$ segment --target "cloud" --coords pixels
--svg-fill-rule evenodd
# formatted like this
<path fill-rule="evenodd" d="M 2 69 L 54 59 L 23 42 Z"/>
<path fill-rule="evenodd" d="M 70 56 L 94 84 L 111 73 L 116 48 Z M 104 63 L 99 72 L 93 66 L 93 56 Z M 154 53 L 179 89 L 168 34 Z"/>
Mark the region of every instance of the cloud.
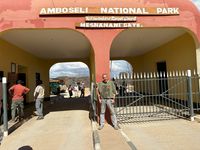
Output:
<path fill-rule="evenodd" d="M 127 61 L 121 60 L 117 60 L 115 61 L 111 61 L 110 67 L 111 65 L 111 77 L 118 76 L 119 74 L 119 73 L 123 72 L 127 72 L 132 73 L 132 67 Z"/>
<path fill-rule="evenodd" d="M 112 62 L 111 65 L 111 70 L 113 70 L 117 71 L 118 69 L 118 71 L 125 67 L 125 65 L 118 63 Z"/>
<path fill-rule="evenodd" d="M 52 66 L 50 70 L 54 69 L 52 70 L 57 71 L 68 69 L 74 69 L 83 68 L 87 68 L 89 67 L 85 64 L 80 62 L 75 62 L 73 63 L 58 63 Z"/>
<path fill-rule="evenodd" d="M 50 74 L 50 78 L 55 78 L 61 76 L 69 76 L 73 77 L 84 76 L 89 76 L 89 69 L 86 64 L 79 62 L 75 62 L 71 63 L 58 63 L 54 65 L 51 67 L 49 72 Z M 111 77 L 118 76 L 120 72 L 132 72 L 132 66 L 126 61 L 120 60 L 110 61 L 111 73 Z"/>
<path fill-rule="evenodd" d="M 73 77 L 77 76 L 75 77 L 82 76 L 89 76 L 89 69 L 86 64 L 79 62 L 76 62 L 72 63 L 58 63 L 54 65 L 51 67 L 49 72 L 50 74 L 50 78 L 55 78 L 61 76 L 69 76 Z"/>
<path fill-rule="evenodd" d="M 200 11 L 200 0 L 192 0 L 192 1 L 198 8 Z"/>
<path fill-rule="evenodd" d="M 125 70 L 129 71 L 131 66 L 130 65 L 127 61 L 121 60 L 114 60 L 116 61 L 111 61 L 110 67 L 111 65 L 111 70 L 116 71 L 121 71 L 121 70 L 125 71 Z"/>
<path fill-rule="evenodd" d="M 89 76 L 89 69 L 84 69 L 80 68 L 77 70 L 78 69 L 74 70 L 73 69 L 69 70 L 71 69 L 60 71 L 51 71 L 50 74 L 50 78 L 54 78 L 62 76 L 78 77 Z"/>

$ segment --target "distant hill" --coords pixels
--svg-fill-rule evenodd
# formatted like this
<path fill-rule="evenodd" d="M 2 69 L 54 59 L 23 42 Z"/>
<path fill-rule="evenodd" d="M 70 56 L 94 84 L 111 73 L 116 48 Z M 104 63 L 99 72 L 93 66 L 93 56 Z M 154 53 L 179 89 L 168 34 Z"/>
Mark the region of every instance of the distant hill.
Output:
<path fill-rule="evenodd" d="M 51 80 L 60 80 L 64 81 L 65 85 L 67 85 L 67 87 L 70 85 L 74 85 L 76 83 L 81 82 L 81 81 L 85 83 L 85 87 L 90 87 L 90 78 L 88 77 L 73 77 L 63 76 L 59 76 L 61 77 L 51 78 Z"/>

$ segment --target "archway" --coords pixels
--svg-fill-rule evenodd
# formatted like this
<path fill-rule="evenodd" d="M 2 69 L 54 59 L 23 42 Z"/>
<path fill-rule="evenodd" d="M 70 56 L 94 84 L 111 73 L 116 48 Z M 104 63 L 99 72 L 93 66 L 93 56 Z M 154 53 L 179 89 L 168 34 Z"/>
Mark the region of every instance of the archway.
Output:
<path fill-rule="evenodd" d="M 181 71 L 192 70 L 198 70 L 197 50 L 198 44 L 194 35 L 186 29 L 182 28 L 143 28 L 141 29 L 131 29 L 125 30 L 118 35 L 114 40 L 111 47 L 110 58 L 113 59 L 123 59 L 129 61 L 133 66 L 134 70 L 132 76 L 125 75 L 117 81 L 123 83 L 121 84 L 122 90 L 118 93 L 116 108 L 120 121 L 127 121 L 126 118 L 133 118 L 139 114 L 139 120 L 144 122 L 144 119 L 158 119 L 167 117 L 172 118 L 178 114 L 173 114 L 174 108 L 178 109 L 186 113 L 189 111 L 184 111 L 183 107 L 188 107 L 187 102 L 187 90 L 182 90 L 180 93 L 180 89 L 186 85 L 185 81 L 181 81 L 182 84 L 173 81 L 169 73 L 171 71 L 176 71 L 176 74 Z M 163 111 L 157 107 L 158 105 L 167 108 L 167 113 L 160 117 L 159 113 Z M 146 117 L 145 115 L 152 112 L 155 114 L 154 117 Z M 199 101 L 195 98 L 194 101 L 198 105 Z M 178 75 L 173 75 L 178 79 Z M 180 113 L 179 114 L 184 117 L 184 114 Z M 166 115 L 170 112 L 172 115 Z M 194 88 L 198 89 L 198 85 Z M 179 95 L 182 91 L 183 95 Z M 142 120 L 140 120 L 140 116 L 142 116 Z M 158 112 L 154 110 L 159 110 Z"/>
<path fill-rule="evenodd" d="M 118 59 L 122 58 L 130 62 L 133 66 L 135 72 L 156 72 L 157 68 L 156 63 L 162 62 L 166 62 L 167 66 L 167 70 L 189 70 L 187 69 L 195 70 L 197 69 L 196 56 L 196 41 L 186 29 L 182 28 L 143 28 L 141 29 L 130 29 L 122 31 L 113 41 L 111 48 L 110 57 L 112 59 Z"/>
<path fill-rule="evenodd" d="M 45 88 L 45 100 L 49 100 L 49 70 L 50 66 L 57 62 L 74 61 L 82 61 L 86 63 L 90 67 L 94 68 L 94 64 L 91 62 L 93 55 L 91 55 L 93 49 L 91 45 L 89 40 L 81 33 L 71 29 L 67 29 L 60 28 L 56 29 L 11 29 L 0 33 L 0 69 L 1 73 L 8 78 L 9 88 L 19 78 L 25 78 L 25 82 L 27 87 L 31 89 L 30 93 L 27 96 L 26 102 L 29 103 L 34 102 L 33 93 L 36 86 L 36 82 L 39 78 L 43 81 Z M 11 100 L 12 99 L 8 99 L 9 106 L 10 108 Z M 32 111 L 27 113 L 27 115 L 31 115 Z M 89 73 L 94 74 L 94 69 Z"/>
<path fill-rule="evenodd" d="M 8 81 L 14 83 L 18 76 L 12 74 L 18 74 L 21 69 L 20 65 L 26 67 L 26 72 L 27 86 L 32 89 L 28 97 L 27 103 L 33 101 L 32 97 L 35 86 L 36 81 L 39 76 L 44 82 L 45 87 L 48 87 L 49 79 L 49 69 L 53 64 L 57 62 L 70 61 L 82 61 L 88 64 L 93 70 L 89 73 L 94 74 L 94 65 L 91 61 L 93 56 L 92 53 L 93 49 L 88 39 L 81 33 L 77 31 L 70 29 L 13 29 L 2 32 L 0 36 L 0 47 L 1 57 L 0 61 L 1 65 L 1 70 L 5 76 L 8 76 Z M 49 95 L 49 89 L 47 88 L 46 97 L 50 96 Z M 14 65 L 15 72 L 11 70 L 11 65 Z"/>
<path fill-rule="evenodd" d="M 60 92 L 63 96 L 63 98 L 70 98 L 86 97 L 90 95 L 90 72 L 88 67 L 85 63 L 79 62 L 64 62 L 60 63 L 57 63 L 52 66 L 49 71 L 50 81 L 50 93 L 53 94 L 60 94 Z M 70 97 L 70 91 L 72 95 Z M 83 95 L 80 94 L 82 93 Z"/>

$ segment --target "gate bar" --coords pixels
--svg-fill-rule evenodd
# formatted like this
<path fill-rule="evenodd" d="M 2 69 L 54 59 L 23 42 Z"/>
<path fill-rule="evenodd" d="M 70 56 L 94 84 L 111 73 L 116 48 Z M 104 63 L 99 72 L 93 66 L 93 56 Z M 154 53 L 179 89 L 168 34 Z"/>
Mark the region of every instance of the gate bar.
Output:
<path fill-rule="evenodd" d="M 194 121 L 194 115 L 193 104 L 192 89 L 192 85 L 191 74 L 191 70 L 187 70 L 188 82 L 188 97 L 190 108 L 190 120 L 193 121 Z"/>
<path fill-rule="evenodd" d="M 8 136 L 8 124 L 7 109 L 7 84 L 6 86 L 7 82 L 6 77 L 3 77 L 2 80 L 3 96 L 3 118 L 4 132 L 4 137 Z"/>

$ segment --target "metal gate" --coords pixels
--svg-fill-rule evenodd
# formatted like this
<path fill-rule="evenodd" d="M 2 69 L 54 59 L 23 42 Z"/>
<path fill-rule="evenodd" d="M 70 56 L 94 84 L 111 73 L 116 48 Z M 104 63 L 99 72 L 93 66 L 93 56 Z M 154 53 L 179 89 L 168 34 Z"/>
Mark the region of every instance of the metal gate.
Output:
<path fill-rule="evenodd" d="M 117 91 L 115 110 L 119 123 L 125 123 L 138 122 L 151 121 L 172 119 L 181 118 L 189 118 L 193 119 L 194 114 L 194 110 L 196 111 L 200 110 L 200 103 L 199 80 L 199 75 L 194 72 L 191 77 L 191 71 L 186 72 L 182 71 L 180 72 L 156 73 L 140 73 L 131 74 L 125 73 L 115 78 L 115 83 Z"/>

